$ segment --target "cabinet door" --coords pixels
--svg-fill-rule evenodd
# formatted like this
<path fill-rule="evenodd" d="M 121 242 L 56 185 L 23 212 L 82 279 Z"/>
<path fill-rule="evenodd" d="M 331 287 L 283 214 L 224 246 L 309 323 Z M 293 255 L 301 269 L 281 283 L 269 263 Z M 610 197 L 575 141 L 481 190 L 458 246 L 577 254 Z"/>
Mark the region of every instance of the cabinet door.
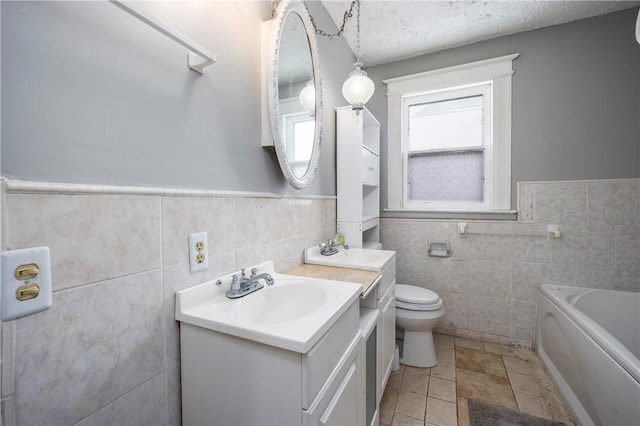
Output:
<path fill-rule="evenodd" d="M 361 162 L 362 172 L 362 182 L 371 185 L 377 186 L 379 183 L 379 157 L 363 146 L 362 149 L 362 158 Z"/>
<path fill-rule="evenodd" d="M 303 425 L 364 425 L 364 382 L 365 378 L 363 372 L 364 365 L 363 340 L 362 335 L 358 332 L 352 343 L 345 353 L 342 361 L 328 380 L 321 392 L 308 410 L 303 410 Z"/>
<path fill-rule="evenodd" d="M 379 367 L 378 371 L 379 395 L 379 402 L 384 391 L 392 367 L 395 348 L 395 279 L 380 300 L 381 333 L 380 346 L 378 352 L 378 363 Z"/>

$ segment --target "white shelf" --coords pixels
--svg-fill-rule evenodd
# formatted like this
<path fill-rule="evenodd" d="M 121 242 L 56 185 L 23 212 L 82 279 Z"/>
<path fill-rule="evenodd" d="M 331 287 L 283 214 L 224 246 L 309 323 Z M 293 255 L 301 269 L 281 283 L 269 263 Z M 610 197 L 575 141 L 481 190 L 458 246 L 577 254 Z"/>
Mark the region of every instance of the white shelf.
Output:
<path fill-rule="evenodd" d="M 349 107 L 337 108 L 336 114 L 337 128 L 337 212 L 338 232 L 344 233 L 346 243 L 355 248 L 366 246 L 379 246 L 380 189 L 379 185 L 380 149 L 380 124 L 366 108 L 358 115 Z"/>
<path fill-rule="evenodd" d="M 365 231 L 379 225 L 379 216 L 373 216 L 371 217 L 363 217 L 362 224 L 362 231 Z"/>

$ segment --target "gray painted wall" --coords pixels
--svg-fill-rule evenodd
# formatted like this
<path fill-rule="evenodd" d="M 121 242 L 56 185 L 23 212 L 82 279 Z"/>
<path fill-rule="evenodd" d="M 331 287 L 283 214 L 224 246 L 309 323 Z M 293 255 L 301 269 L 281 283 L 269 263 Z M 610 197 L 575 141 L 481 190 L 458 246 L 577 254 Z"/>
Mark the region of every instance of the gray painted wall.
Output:
<path fill-rule="evenodd" d="M 41 181 L 213 189 L 335 195 L 335 108 L 344 104 L 340 91 L 342 82 L 350 70 L 354 57 L 343 39 L 319 39 L 321 70 L 325 91 L 325 134 L 319 169 L 314 183 L 306 190 L 296 191 L 285 182 L 274 154 L 261 148 L 260 53 L 261 46 L 260 23 L 271 18 L 270 2 L 144 2 L 144 8 L 216 54 L 219 61 L 207 69 L 203 77 L 187 68 L 185 49 L 107 2 L 2 2 L 2 174 L 7 177 Z M 321 3 L 311 1 L 308 7 L 319 25 L 328 30 L 336 29 Z"/>
<path fill-rule="evenodd" d="M 515 182 L 621 178 L 640 177 L 640 47 L 634 40 L 634 28 L 638 9 L 634 8 L 608 15 L 499 38 L 463 47 L 366 69 L 376 84 L 375 97 L 366 105 L 382 124 L 382 150 L 381 202 L 383 207 L 387 206 L 386 185 L 387 109 L 386 86 L 380 82 L 385 79 L 516 53 L 521 55 L 514 61 L 512 131 L 512 177 L 513 187 L 512 206 L 515 206 Z"/>

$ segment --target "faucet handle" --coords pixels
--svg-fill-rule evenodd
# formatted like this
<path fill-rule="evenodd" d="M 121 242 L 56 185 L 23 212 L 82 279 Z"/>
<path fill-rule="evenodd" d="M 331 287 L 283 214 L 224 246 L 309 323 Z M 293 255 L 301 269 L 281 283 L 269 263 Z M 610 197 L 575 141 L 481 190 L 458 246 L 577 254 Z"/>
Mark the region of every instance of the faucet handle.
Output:
<path fill-rule="evenodd" d="M 239 291 L 240 289 L 240 280 L 238 275 L 234 275 L 233 274 L 231 283 L 230 288 L 231 291 Z"/>
<path fill-rule="evenodd" d="M 241 277 L 244 278 L 246 274 L 245 273 L 245 269 L 247 268 L 241 268 Z"/>
<path fill-rule="evenodd" d="M 254 266 L 251 270 L 251 275 L 250 277 L 252 278 L 256 276 L 259 270 L 259 268 L 255 267 Z"/>

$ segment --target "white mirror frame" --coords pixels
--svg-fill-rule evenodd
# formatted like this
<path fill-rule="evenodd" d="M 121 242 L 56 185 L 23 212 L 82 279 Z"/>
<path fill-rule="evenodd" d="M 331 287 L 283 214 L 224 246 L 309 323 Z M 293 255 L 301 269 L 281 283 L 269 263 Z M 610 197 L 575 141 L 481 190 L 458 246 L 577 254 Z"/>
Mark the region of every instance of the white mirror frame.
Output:
<path fill-rule="evenodd" d="M 268 98 L 272 137 L 280 167 L 288 183 L 296 189 L 302 189 L 308 187 L 314 179 L 319 162 L 322 140 L 323 118 L 323 94 L 319 68 L 318 47 L 314 28 L 306 6 L 302 0 L 283 0 L 278 6 L 273 21 L 268 54 Z M 282 29 L 287 18 L 291 13 L 295 13 L 301 18 L 309 41 L 313 72 L 313 79 L 316 93 L 315 126 L 313 148 L 308 168 L 303 177 L 296 177 L 287 159 L 286 146 L 283 135 L 279 109 L 278 70 L 279 53 Z"/>

